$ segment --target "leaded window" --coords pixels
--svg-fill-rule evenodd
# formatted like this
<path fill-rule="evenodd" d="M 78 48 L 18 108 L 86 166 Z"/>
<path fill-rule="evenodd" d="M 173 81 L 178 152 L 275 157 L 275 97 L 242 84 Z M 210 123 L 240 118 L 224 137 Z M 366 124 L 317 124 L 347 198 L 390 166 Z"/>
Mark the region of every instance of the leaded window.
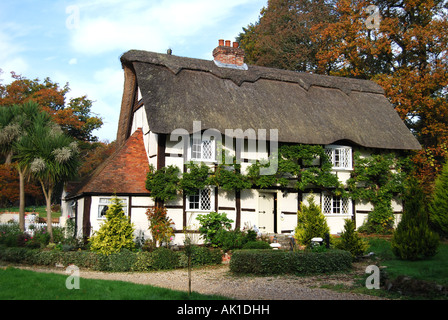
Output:
<path fill-rule="evenodd" d="M 209 187 L 196 191 L 198 192 L 196 193 L 188 196 L 188 210 L 208 211 L 212 211 L 213 209 L 213 204 L 214 194 L 213 190 Z"/>
<path fill-rule="evenodd" d="M 190 156 L 191 160 L 204 161 L 215 161 L 215 145 L 214 140 L 205 140 L 198 138 L 194 138 L 193 136 L 191 143 L 191 151 Z"/>
<path fill-rule="evenodd" d="M 98 218 L 103 219 L 101 218 L 106 218 L 106 213 L 109 208 L 109 207 L 112 202 L 112 198 L 99 198 L 98 213 Z M 119 198 L 123 206 L 123 210 L 126 216 L 127 214 L 127 198 Z"/>
<path fill-rule="evenodd" d="M 323 194 L 322 197 L 322 212 L 325 214 L 337 214 L 348 215 L 352 214 L 351 205 L 351 199 L 349 198 L 341 198 L 343 197 L 327 194 Z"/>
<path fill-rule="evenodd" d="M 330 145 L 325 147 L 325 152 L 333 166 L 333 169 L 342 169 L 351 170 L 352 168 L 352 151 L 351 147 L 339 146 Z"/>

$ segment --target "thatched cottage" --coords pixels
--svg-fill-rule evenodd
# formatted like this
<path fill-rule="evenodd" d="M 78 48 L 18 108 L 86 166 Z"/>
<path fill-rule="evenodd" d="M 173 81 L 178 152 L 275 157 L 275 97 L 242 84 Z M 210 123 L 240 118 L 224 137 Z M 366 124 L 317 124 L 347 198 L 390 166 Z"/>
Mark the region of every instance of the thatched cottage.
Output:
<path fill-rule="evenodd" d="M 365 154 L 382 150 L 401 152 L 405 150 L 419 149 L 420 145 L 402 121 L 385 96 L 382 88 L 373 82 L 369 81 L 295 72 L 244 64 L 244 52 L 235 43 L 232 47 L 229 41 L 220 41 L 219 46 L 213 51 L 214 61 L 186 58 L 173 55 L 134 50 L 124 53 L 121 58 L 125 79 L 117 136 L 117 151 L 95 173 L 87 182 L 66 193 L 63 216 L 74 215 L 79 233 L 88 237 L 104 220 L 104 211 L 114 193 L 123 200 L 126 213 L 139 230 L 147 232 L 148 224 L 145 211 L 155 204 L 144 184 L 150 163 L 157 169 L 170 165 L 177 165 L 182 173 L 188 160 L 201 161 L 212 167 L 216 164 L 216 139 L 205 131 L 211 129 L 225 136 L 236 132 L 255 133 L 257 139 L 275 140 L 279 144 L 311 144 L 324 146 L 333 164 L 334 172 L 342 182 L 348 178 L 353 167 L 353 153 L 358 150 Z M 266 233 L 290 233 L 296 226 L 296 214 L 301 201 L 305 200 L 309 191 L 252 188 L 235 192 L 224 191 L 217 187 L 210 187 L 188 196 L 180 194 L 177 199 L 164 204 L 175 225 L 176 235 L 174 242 L 182 243 L 183 237 L 182 231 L 197 215 L 213 211 L 224 212 L 240 227 L 251 225 Z M 332 234 L 341 232 L 345 218 L 352 218 L 360 226 L 372 208 L 371 204 L 342 199 L 311 188 L 326 217 Z M 252 160 L 267 158 L 269 147 L 259 148 L 257 144 L 244 143 L 240 150 L 230 150 L 241 160 L 243 172 Z M 181 144 L 172 135 L 180 132 L 188 137 L 188 143 Z M 401 203 L 399 199 L 392 203 L 395 213 L 401 213 Z"/>

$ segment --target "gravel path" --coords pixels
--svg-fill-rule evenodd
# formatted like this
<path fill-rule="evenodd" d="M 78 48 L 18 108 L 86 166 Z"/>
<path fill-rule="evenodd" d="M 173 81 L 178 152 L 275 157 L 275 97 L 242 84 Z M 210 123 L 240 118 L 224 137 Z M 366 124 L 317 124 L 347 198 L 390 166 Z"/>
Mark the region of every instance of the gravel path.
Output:
<path fill-rule="evenodd" d="M 364 300 L 376 300 L 381 298 L 365 295 L 350 293 L 343 293 L 320 288 L 323 284 L 344 284 L 348 286 L 352 285 L 354 274 L 362 272 L 365 268 L 359 267 L 348 274 L 326 275 L 307 277 L 301 277 L 289 275 L 262 277 L 248 276 L 237 276 L 230 273 L 228 265 L 192 269 L 192 290 L 204 294 L 216 294 L 240 300 Z M 151 272 L 119 273 L 100 272 L 87 270 L 79 270 L 82 278 L 128 281 L 135 283 L 186 291 L 188 290 L 188 274 L 186 269 L 176 269 L 178 270 Z M 65 274 L 65 268 L 47 268 L 20 266 L 22 268 L 42 272 L 53 272 Z"/>

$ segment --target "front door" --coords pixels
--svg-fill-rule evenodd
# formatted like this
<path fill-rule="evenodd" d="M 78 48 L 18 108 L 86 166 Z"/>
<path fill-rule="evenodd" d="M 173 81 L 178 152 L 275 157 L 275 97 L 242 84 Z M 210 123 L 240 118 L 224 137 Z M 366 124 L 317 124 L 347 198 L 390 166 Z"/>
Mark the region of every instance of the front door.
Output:
<path fill-rule="evenodd" d="M 275 194 L 268 192 L 259 192 L 258 209 L 258 218 L 259 230 L 263 233 L 271 233 L 275 232 L 274 227 L 274 210 Z"/>

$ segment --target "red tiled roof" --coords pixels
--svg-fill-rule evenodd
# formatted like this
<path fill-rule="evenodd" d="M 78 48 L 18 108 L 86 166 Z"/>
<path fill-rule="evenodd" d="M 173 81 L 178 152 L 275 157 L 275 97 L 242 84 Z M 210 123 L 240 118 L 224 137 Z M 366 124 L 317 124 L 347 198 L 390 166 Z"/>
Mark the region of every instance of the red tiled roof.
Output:
<path fill-rule="evenodd" d="M 85 193 L 98 194 L 149 194 L 149 192 L 145 187 L 146 175 L 149 170 L 149 166 L 146 151 L 144 146 L 142 128 L 138 128 L 126 141 L 125 144 L 112 155 L 98 168 L 90 179 L 75 193 L 78 195 Z"/>

